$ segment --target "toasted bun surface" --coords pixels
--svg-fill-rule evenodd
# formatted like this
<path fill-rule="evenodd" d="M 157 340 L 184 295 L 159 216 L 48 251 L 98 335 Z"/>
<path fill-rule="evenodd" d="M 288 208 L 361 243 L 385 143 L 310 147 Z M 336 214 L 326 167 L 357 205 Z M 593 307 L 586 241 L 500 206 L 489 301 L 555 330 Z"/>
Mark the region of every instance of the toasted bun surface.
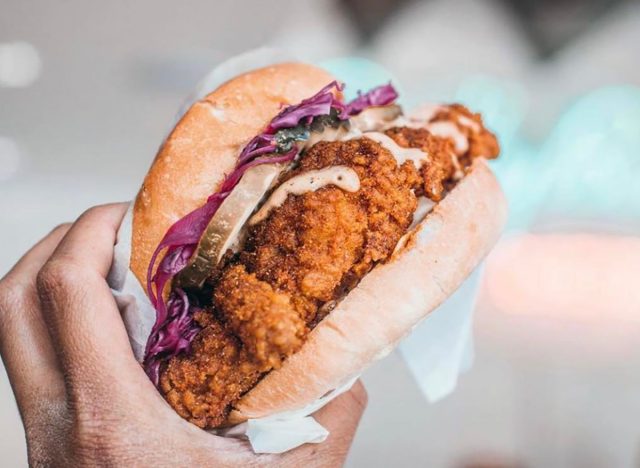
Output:
<path fill-rule="evenodd" d="M 473 164 L 471 172 L 453 189 L 415 229 L 405 247 L 388 262 L 380 265 L 364 277 L 355 289 L 311 332 L 302 348 L 286 360 L 281 368 L 270 372 L 237 403 L 229 418 L 229 423 L 238 423 L 250 418 L 257 418 L 304 407 L 339 386 L 349 378 L 360 373 L 374 361 L 383 357 L 424 318 L 454 292 L 488 252 L 497 240 L 505 222 L 507 210 L 506 200 L 493 174 L 484 159 L 476 159 Z"/>
<path fill-rule="evenodd" d="M 192 106 L 179 122 L 164 143 L 154 161 L 136 198 L 133 212 L 132 241 L 130 268 L 142 285 L 146 286 L 146 272 L 153 253 L 170 226 L 192 210 L 202 205 L 222 181 L 223 177 L 234 167 L 238 156 L 244 145 L 267 126 L 283 105 L 295 104 L 314 94 L 334 79 L 326 71 L 310 65 L 299 63 L 283 63 L 249 72 L 232 79 Z"/>

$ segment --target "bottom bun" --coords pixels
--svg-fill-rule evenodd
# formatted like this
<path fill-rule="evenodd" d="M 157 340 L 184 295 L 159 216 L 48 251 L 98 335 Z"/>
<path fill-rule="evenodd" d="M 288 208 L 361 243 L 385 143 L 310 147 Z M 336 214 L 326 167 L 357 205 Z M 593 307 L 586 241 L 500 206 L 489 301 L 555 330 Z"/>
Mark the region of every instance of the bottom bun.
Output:
<path fill-rule="evenodd" d="M 387 263 L 379 265 L 367 275 L 309 335 L 306 342 L 298 352 L 287 359 L 281 368 L 270 372 L 251 390 L 239 400 L 230 414 L 228 423 L 235 424 L 249 419 L 265 417 L 278 413 L 302 408 L 336 388 L 350 378 L 359 374 L 373 362 L 385 356 L 424 318 L 454 292 L 488 253 L 497 240 L 506 220 L 507 208 L 506 200 L 493 174 L 483 159 L 474 160 L 471 170 L 459 183 L 410 234 L 408 242 Z"/>

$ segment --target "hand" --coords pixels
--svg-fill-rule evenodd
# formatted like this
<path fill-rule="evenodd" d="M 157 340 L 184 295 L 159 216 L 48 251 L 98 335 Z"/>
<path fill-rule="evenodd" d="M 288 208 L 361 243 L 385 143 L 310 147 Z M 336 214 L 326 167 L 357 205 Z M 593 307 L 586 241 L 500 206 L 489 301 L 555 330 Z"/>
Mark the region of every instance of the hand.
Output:
<path fill-rule="evenodd" d="M 214 436 L 184 421 L 164 401 L 133 356 L 124 326 L 105 278 L 111 264 L 116 232 L 126 209 L 124 203 L 91 208 L 73 224 L 58 227 L 30 250 L 0 282 L 0 350 L 15 396 L 25 429 L 30 464 L 62 466 L 88 465 L 147 466 L 185 466 L 189 465 L 242 466 L 272 465 L 283 466 L 336 466 L 344 462 L 367 399 L 363 386 L 359 383 L 314 415 L 330 432 L 329 438 L 320 445 L 309 444 L 281 455 L 255 455 L 246 441 Z"/>

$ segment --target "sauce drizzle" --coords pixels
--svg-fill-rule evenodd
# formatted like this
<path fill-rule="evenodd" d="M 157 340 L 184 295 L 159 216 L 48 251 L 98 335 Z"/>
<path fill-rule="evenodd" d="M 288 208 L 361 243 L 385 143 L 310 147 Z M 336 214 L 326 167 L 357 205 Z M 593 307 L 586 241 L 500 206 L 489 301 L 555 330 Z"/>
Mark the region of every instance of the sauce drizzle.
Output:
<path fill-rule="evenodd" d="M 359 190 L 360 186 L 360 181 L 358 175 L 352 168 L 345 166 L 332 166 L 317 170 L 311 170 L 298 175 L 282 183 L 271 195 L 268 199 L 258 211 L 249 221 L 249 225 L 257 224 L 267 218 L 271 210 L 282 205 L 289 194 L 298 195 L 317 190 L 328 185 L 333 185 L 349 192 L 355 192 Z"/>

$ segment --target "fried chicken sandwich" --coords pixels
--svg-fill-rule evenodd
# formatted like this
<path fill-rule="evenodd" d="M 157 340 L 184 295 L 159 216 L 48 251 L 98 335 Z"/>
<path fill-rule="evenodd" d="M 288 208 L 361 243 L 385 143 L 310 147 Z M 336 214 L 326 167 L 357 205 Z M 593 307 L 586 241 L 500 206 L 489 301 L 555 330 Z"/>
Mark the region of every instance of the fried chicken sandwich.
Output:
<path fill-rule="evenodd" d="M 505 199 L 486 161 L 499 155 L 498 141 L 478 116 L 459 104 L 428 106 L 406 115 L 396 103 L 397 93 L 391 84 L 381 85 L 346 103 L 341 93 L 343 86 L 321 69 L 301 63 L 283 63 L 245 73 L 221 85 L 187 111 L 162 146 L 145 179 L 133 208 L 131 269 L 145 289 L 158 317 L 147 342 L 143 367 L 167 401 L 184 418 L 203 428 L 215 428 L 306 406 L 359 373 L 373 361 L 387 354 L 413 327 L 451 294 L 497 241 L 506 213 Z"/>

